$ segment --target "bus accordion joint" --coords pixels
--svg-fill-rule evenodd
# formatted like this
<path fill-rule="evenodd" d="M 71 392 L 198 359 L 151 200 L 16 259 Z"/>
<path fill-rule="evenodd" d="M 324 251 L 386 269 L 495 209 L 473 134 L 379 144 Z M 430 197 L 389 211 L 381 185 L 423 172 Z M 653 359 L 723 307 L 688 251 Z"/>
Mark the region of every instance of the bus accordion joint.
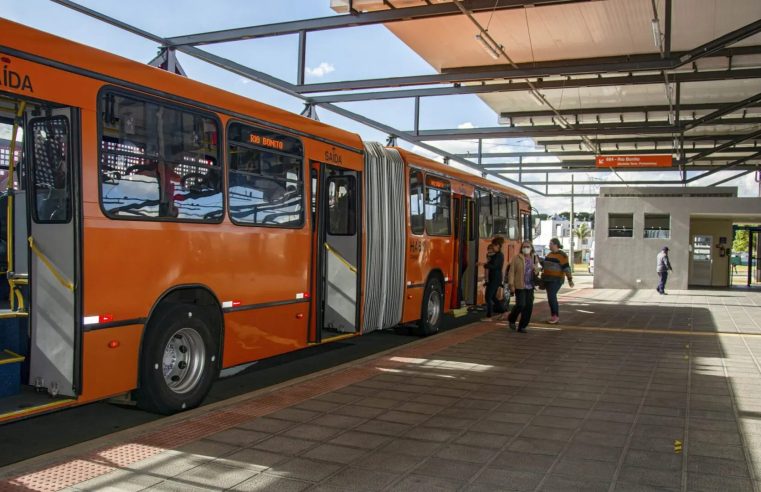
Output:
<path fill-rule="evenodd" d="M 324 245 L 328 252 L 330 252 L 334 256 L 349 269 L 352 273 L 357 273 L 357 268 L 352 265 L 342 256 L 333 248 L 326 242 Z"/>
<path fill-rule="evenodd" d="M 42 251 L 36 245 L 32 236 L 28 236 L 28 241 L 32 251 L 43 263 L 59 282 L 66 288 L 71 291 L 75 291 L 75 286 L 73 282 L 67 279 Z"/>

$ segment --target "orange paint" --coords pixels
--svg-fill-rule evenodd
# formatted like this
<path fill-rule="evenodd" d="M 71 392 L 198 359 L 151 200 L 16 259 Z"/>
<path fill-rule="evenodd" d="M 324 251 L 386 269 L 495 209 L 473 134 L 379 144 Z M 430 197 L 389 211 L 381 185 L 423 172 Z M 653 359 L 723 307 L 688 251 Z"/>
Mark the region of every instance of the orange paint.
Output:
<path fill-rule="evenodd" d="M 225 328 L 222 367 L 229 367 L 303 348 L 317 338 L 317 303 L 311 301 L 319 286 L 314 258 L 319 250 L 311 210 L 311 171 L 322 163 L 362 172 L 364 167 L 363 144 L 358 135 L 176 75 L 1 19 L 4 46 L 21 56 L 0 52 L 0 61 L 19 77 L 19 83 L 0 80 L 0 92 L 79 108 L 80 116 L 83 276 L 83 313 L 106 313 L 100 323 L 147 318 L 158 300 L 170 289 L 188 284 L 207 288 L 220 301 L 231 302 L 233 307 L 258 306 L 224 313 Z M 167 93 L 180 100 L 179 104 L 213 112 L 223 129 L 232 121 L 276 127 L 277 133 L 300 139 L 303 146 L 304 226 L 297 229 L 236 226 L 226 214 L 220 224 L 114 220 L 104 217 L 99 201 L 101 181 L 99 174 L 98 93 L 117 80 L 125 91 L 145 92 L 147 97 L 160 99 Z M 142 324 L 85 331 L 82 342 L 82 388 L 78 402 L 93 401 L 133 390 L 137 384 Z M 450 309 L 456 282 L 455 238 L 412 234 L 407 209 L 406 285 L 402 321 L 409 322 L 419 320 L 425 283 L 434 271 L 445 280 L 445 309 Z M 519 198 L 522 210 L 528 208 L 528 199 L 520 192 L 397 148 L 408 172 L 411 166 L 424 171 L 429 185 L 472 200 L 478 187 Z M 277 150 L 285 148 L 283 140 L 250 133 L 250 143 Z M 359 291 L 358 304 L 362 320 L 365 292 Z M 365 229 L 360 230 L 361 251 L 366 251 Z M 220 132 L 218 146 L 227 150 L 226 137 Z M 358 215 L 363 216 L 365 204 L 361 203 Z M 362 197 L 367 195 L 361 175 Z M 34 62 L 30 59 L 47 60 L 50 64 Z M 366 270 L 360 270 L 362 287 Z M 291 304 L 268 305 L 293 300 Z M 486 240 L 479 241 L 484 252 Z"/>

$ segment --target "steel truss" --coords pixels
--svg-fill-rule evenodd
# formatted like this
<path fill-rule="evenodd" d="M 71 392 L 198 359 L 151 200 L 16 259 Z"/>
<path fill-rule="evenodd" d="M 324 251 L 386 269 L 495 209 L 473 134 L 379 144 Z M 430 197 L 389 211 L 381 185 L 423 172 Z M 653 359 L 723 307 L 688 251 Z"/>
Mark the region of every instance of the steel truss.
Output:
<path fill-rule="evenodd" d="M 728 135 L 704 136 L 687 133 L 704 125 L 755 125 L 761 123 L 761 115 L 752 110 L 761 106 L 761 93 L 745 100 L 723 104 L 680 104 L 680 83 L 733 79 L 761 79 L 761 68 L 733 68 L 730 63 L 733 56 L 761 53 L 761 46 L 729 47 L 735 43 L 761 32 L 761 19 L 686 52 L 671 52 L 671 0 L 665 0 L 666 17 L 663 53 L 581 60 L 566 60 L 517 66 L 451 67 L 438 74 L 325 83 L 305 83 L 305 57 L 309 32 L 462 14 L 455 3 L 446 3 L 362 13 L 354 11 L 344 15 L 165 38 L 146 31 L 69 0 L 50 0 L 61 5 L 157 43 L 162 51 L 152 63 L 182 70 L 176 62 L 175 52 L 181 52 L 302 100 L 305 104 L 304 115 L 317 119 L 317 106 L 387 134 L 391 142 L 400 139 L 477 171 L 543 196 L 597 196 L 580 194 L 549 193 L 548 185 L 560 185 L 566 182 L 525 182 L 504 176 L 504 172 L 527 173 L 526 164 L 509 163 L 507 170 L 483 163 L 483 159 L 493 157 L 533 157 L 539 153 L 482 153 L 484 139 L 522 137 L 572 137 L 568 139 L 538 140 L 537 146 L 561 147 L 561 151 L 541 155 L 591 155 L 587 152 L 565 153 L 565 146 L 581 147 L 582 138 L 590 137 L 602 150 L 602 145 L 625 146 L 633 144 L 636 152 L 657 152 L 659 143 L 667 145 L 660 151 L 677 152 L 682 179 L 673 183 L 686 184 L 724 170 L 743 171 L 717 184 L 748 174 L 761 166 L 761 152 L 756 151 L 761 131 Z M 601 108 L 562 112 L 576 121 L 569 127 L 549 124 L 470 129 L 420 130 L 420 99 L 424 97 L 529 90 L 529 84 L 513 79 L 530 79 L 539 90 L 559 88 L 663 83 L 665 78 L 676 87 L 676 120 L 651 119 L 651 114 L 665 111 L 667 107 L 623 108 Z M 199 45 L 282 35 L 298 35 L 297 80 L 294 84 L 198 48 Z M 335 103 L 396 98 L 413 98 L 415 103 L 413 130 L 400 130 L 339 106 Z M 589 0 L 500 0 L 495 7 L 495 0 L 462 0 L 462 4 L 471 12 L 593 1 Z M 450 153 L 427 142 L 437 140 L 475 139 L 480 152 L 475 155 Z M 726 70 L 700 71 L 694 62 L 704 57 L 727 57 L 730 61 Z M 587 163 L 561 162 L 544 165 L 562 167 L 545 172 L 594 171 Z M 621 114 L 621 121 L 614 123 L 581 123 L 584 115 L 613 114 Z M 717 153 L 735 154 L 756 152 L 721 165 L 706 165 L 700 163 L 729 160 L 709 157 Z M 552 112 L 539 111 L 501 115 L 512 119 L 552 117 Z M 357 90 L 427 85 L 445 86 L 361 92 Z M 624 121 L 623 113 L 645 113 L 644 121 Z M 612 184 L 664 184 L 664 181 L 632 181 Z M 691 170 L 703 172 L 688 179 L 687 172 Z M 337 94 L 312 95 L 321 92 L 341 92 Z M 545 185 L 545 192 L 532 186 Z M 687 115 L 698 111 L 710 113 Z M 647 148 L 637 149 L 640 142 Z M 621 135 L 609 139 L 605 135 Z M 499 79 L 505 82 L 486 83 Z"/>

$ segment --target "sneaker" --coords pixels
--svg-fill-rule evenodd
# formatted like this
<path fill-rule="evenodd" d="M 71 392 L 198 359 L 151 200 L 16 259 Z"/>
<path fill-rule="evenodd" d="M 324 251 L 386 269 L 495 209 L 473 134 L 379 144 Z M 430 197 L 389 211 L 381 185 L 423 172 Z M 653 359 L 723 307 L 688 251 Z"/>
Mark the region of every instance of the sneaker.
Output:
<path fill-rule="evenodd" d="M 516 330 L 520 333 L 527 333 L 527 331 L 525 327 L 523 327 Z"/>
<path fill-rule="evenodd" d="M 559 317 L 555 315 L 553 315 L 548 321 L 549 324 L 557 324 L 559 321 Z"/>
<path fill-rule="evenodd" d="M 509 322 L 509 327 L 512 331 L 516 331 L 517 330 L 516 323 L 512 322 Z"/>

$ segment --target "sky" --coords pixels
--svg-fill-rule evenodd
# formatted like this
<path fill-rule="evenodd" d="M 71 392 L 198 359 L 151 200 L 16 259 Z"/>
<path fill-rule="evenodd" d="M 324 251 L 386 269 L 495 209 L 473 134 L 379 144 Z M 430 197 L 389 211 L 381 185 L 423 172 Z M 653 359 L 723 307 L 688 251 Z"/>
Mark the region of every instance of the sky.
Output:
<path fill-rule="evenodd" d="M 186 0 L 182 2 L 147 0 L 79 0 L 80 4 L 155 34 L 166 37 L 238 27 L 336 15 L 330 8 L 330 0 Z M 312 33 L 308 35 L 306 58 L 306 83 L 436 73 L 431 66 L 383 26 L 377 25 Z M 78 13 L 47 0 L 0 0 L 0 16 L 69 39 L 145 63 L 155 57 L 158 47 L 152 42 Z M 205 50 L 294 83 L 296 78 L 297 36 L 292 35 L 203 46 Z M 425 98 L 421 101 L 421 129 L 489 127 L 497 126 L 497 114 L 475 95 Z M 301 112 L 304 104 L 298 99 L 180 53 L 178 59 L 190 78 L 293 112 Z M 408 130 L 413 127 L 413 102 L 410 98 L 342 104 L 345 108 L 399 129 Z M 364 140 L 386 142 L 385 134 L 320 108 L 318 112 L 321 121 L 360 134 Z M 570 198 L 545 198 L 529 193 L 533 204 L 540 212 L 553 213 L 570 209 Z M 494 152 L 532 149 L 533 141 L 500 140 L 484 141 L 484 152 Z M 438 147 L 453 153 L 476 152 L 476 141 L 433 142 Z M 759 188 L 752 174 L 730 184 L 740 186 L 740 195 L 757 196 Z M 619 179 L 611 173 L 576 174 L 576 179 L 613 182 Z M 591 211 L 594 207 L 594 198 L 576 198 L 574 207 L 579 211 Z M 639 173 L 635 179 L 674 179 L 674 173 Z M 400 145 L 427 156 L 437 157 L 424 149 L 399 141 Z M 700 184 L 707 184 L 728 177 L 732 173 L 717 173 Z M 592 186 L 576 186 L 577 193 L 595 192 Z M 554 174 L 552 180 L 570 180 L 570 175 Z M 570 187 L 556 186 L 554 192 L 570 192 Z M 543 179 L 543 175 L 526 175 L 525 180 Z"/>

